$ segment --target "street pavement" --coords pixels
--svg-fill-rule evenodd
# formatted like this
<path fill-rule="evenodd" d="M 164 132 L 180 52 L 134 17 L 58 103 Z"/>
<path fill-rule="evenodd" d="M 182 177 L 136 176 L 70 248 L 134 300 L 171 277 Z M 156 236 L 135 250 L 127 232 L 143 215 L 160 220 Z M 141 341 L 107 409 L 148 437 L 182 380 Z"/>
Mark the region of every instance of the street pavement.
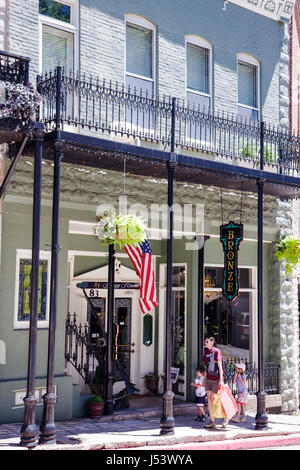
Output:
<path fill-rule="evenodd" d="M 255 429 L 255 413 L 247 413 L 247 422 L 239 423 L 230 422 L 226 428 L 222 428 L 221 424 L 222 420 L 217 420 L 217 430 L 206 430 L 201 423 L 195 421 L 195 415 L 189 414 L 187 408 L 186 413 L 175 417 L 175 433 L 170 436 L 160 435 L 160 417 L 149 409 L 146 414 L 135 415 L 131 420 L 124 411 L 110 417 L 104 417 L 98 420 L 85 418 L 66 421 L 56 423 L 57 435 L 57 443 L 53 445 L 37 445 L 34 450 L 119 450 L 128 449 L 135 450 L 169 449 L 175 448 L 184 449 L 194 445 L 198 449 L 209 450 L 218 449 L 227 450 L 248 449 L 262 446 L 256 445 L 259 439 L 263 438 L 265 448 L 273 445 L 300 444 L 300 416 L 295 416 L 279 414 L 268 414 L 268 429 L 259 431 Z M 19 445 L 21 423 L 0 425 L 0 450 L 27 450 Z"/>

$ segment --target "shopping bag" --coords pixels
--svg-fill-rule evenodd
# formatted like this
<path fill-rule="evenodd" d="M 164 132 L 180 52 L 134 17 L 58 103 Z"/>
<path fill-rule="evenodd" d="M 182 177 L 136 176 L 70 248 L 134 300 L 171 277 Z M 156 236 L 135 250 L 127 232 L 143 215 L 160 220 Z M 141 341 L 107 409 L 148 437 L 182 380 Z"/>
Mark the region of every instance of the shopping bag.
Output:
<path fill-rule="evenodd" d="M 212 416 L 216 418 L 225 418 L 226 416 L 226 415 L 222 407 L 221 400 L 219 394 L 217 393 L 213 402 L 212 411 Z"/>
<path fill-rule="evenodd" d="M 228 386 L 229 385 L 223 385 L 219 387 L 218 394 L 219 398 L 223 411 L 228 419 L 231 419 L 238 411 L 238 407 L 234 398 Z"/>

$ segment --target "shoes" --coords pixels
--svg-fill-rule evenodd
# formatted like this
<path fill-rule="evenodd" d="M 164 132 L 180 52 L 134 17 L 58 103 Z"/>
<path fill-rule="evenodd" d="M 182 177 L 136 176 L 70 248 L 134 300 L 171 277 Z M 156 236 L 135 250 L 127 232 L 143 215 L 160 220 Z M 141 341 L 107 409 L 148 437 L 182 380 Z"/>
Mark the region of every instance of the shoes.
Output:
<path fill-rule="evenodd" d="M 203 422 L 201 421 L 203 420 L 201 416 L 198 416 L 195 420 L 195 421 L 199 422 Z"/>
<path fill-rule="evenodd" d="M 210 422 L 204 425 L 204 428 L 209 429 L 215 429 L 216 427 L 216 426 L 215 422 L 210 421 Z"/>
<path fill-rule="evenodd" d="M 233 417 L 231 420 L 234 422 L 239 423 L 240 421 L 241 420 L 237 417 Z"/>
<path fill-rule="evenodd" d="M 247 421 L 246 417 L 242 417 L 240 420 L 240 422 L 246 422 Z"/>
<path fill-rule="evenodd" d="M 222 427 L 225 428 L 228 424 L 228 418 L 224 418 L 222 423 Z"/>

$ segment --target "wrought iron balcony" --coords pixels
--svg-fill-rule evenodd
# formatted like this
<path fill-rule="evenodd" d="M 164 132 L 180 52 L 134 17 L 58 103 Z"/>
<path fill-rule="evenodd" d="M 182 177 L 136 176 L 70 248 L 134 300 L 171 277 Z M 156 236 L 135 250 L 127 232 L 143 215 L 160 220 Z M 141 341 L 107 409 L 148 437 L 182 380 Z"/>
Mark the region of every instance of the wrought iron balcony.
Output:
<path fill-rule="evenodd" d="M 8 53 L 4 51 L 0 51 L 0 80 L 18 84 L 22 84 L 27 85 L 29 78 L 29 65 L 30 59 L 21 56 Z"/>
<path fill-rule="evenodd" d="M 42 96 L 40 117 L 47 130 L 66 129 L 89 134 L 105 134 L 109 139 L 127 141 L 132 144 L 142 145 L 146 142 L 151 143 L 157 148 L 170 150 L 172 121 L 175 128 L 175 147 L 181 151 L 190 151 L 204 153 L 210 158 L 220 158 L 230 163 L 297 177 L 300 169 L 300 138 L 286 130 L 265 122 L 248 121 L 235 114 L 196 107 L 181 99 L 153 96 L 142 90 L 133 89 L 129 86 L 87 76 L 82 74 L 67 73 L 59 66 L 54 72 L 47 73 L 38 79 L 38 90 Z"/>

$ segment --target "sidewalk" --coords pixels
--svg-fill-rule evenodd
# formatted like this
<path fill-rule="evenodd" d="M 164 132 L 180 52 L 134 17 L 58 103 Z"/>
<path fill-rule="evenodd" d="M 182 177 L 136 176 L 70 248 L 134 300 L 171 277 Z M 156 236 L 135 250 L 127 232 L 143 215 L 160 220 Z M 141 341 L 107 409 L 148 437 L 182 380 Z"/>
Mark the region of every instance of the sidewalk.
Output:
<path fill-rule="evenodd" d="M 126 410 L 119 412 L 112 416 L 106 416 L 99 420 L 94 420 L 86 418 L 78 419 L 56 423 L 57 435 L 57 444 L 49 446 L 43 445 L 36 446 L 35 450 L 75 450 L 108 449 L 115 450 L 120 449 L 139 448 L 164 447 L 176 444 L 191 443 L 207 443 L 206 447 L 211 449 L 222 441 L 228 445 L 224 448 L 230 448 L 230 443 L 238 440 L 262 437 L 270 438 L 270 443 L 274 437 L 290 436 L 290 440 L 294 437 L 300 441 L 300 416 L 294 416 L 274 414 L 268 415 L 268 429 L 263 431 L 255 431 L 255 413 L 247 413 L 247 422 L 241 423 L 230 422 L 224 430 L 221 425 L 221 420 L 217 420 L 217 430 L 205 430 L 202 423 L 195 422 L 195 416 L 192 412 L 191 404 L 185 404 L 175 413 L 181 413 L 175 417 L 175 434 L 171 436 L 160 436 L 160 419 L 161 409 L 137 410 L 131 417 Z M 21 422 L 17 424 L 8 424 L 0 425 L 0 450 L 28 450 L 19 446 Z"/>

